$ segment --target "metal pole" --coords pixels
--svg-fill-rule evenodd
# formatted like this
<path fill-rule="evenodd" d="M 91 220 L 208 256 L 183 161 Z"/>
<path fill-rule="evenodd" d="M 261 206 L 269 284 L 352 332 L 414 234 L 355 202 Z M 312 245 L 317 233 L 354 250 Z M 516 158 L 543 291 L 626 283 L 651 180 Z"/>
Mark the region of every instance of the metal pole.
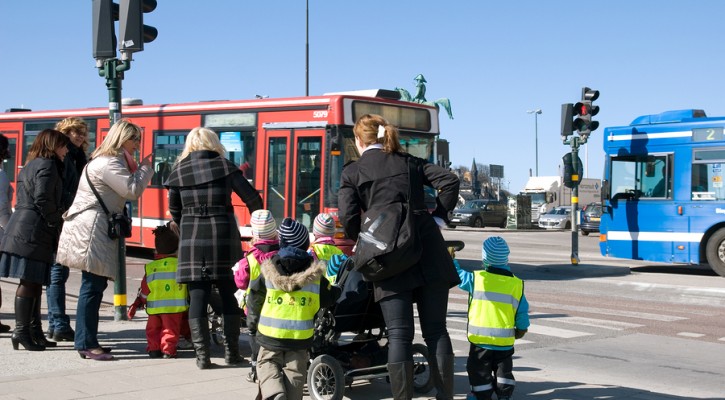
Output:
<path fill-rule="evenodd" d="M 538 110 L 537 110 L 534 115 L 535 115 L 535 146 L 536 170 L 536 174 L 537 178 L 539 176 L 539 172 L 538 165 L 539 165 L 538 158 L 538 114 L 542 111 Z"/>
<path fill-rule="evenodd" d="M 309 96 L 309 0 L 306 0 L 306 63 L 305 67 L 306 81 L 306 87 L 305 96 Z"/>
<path fill-rule="evenodd" d="M 578 202 L 578 183 L 581 182 L 581 178 L 577 173 L 579 167 L 578 164 L 578 160 L 579 138 L 575 136 L 571 138 L 572 158 L 572 166 L 576 179 L 572 178 L 577 184 L 572 188 L 571 209 L 571 232 L 572 242 L 571 265 L 578 265 L 580 261 L 578 255 L 578 222 L 577 218 Z"/>
<path fill-rule="evenodd" d="M 122 118 L 122 88 L 123 72 L 130 69 L 130 58 L 121 62 L 116 58 L 104 60 L 103 69 L 98 73 L 102 76 L 106 78 L 106 84 L 108 89 L 109 107 L 109 126 L 112 126 Z M 114 321 L 127 320 L 127 299 L 126 276 L 126 251 L 125 238 L 121 237 L 119 240 L 118 252 L 119 270 L 117 278 L 114 283 Z"/>

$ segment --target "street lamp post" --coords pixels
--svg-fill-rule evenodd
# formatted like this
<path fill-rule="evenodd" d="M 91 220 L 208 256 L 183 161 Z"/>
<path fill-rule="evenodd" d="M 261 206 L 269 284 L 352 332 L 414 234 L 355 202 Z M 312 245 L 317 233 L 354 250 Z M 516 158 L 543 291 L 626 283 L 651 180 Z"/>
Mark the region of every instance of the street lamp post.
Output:
<path fill-rule="evenodd" d="M 538 115 L 542 113 L 542 109 L 537 109 L 533 110 L 528 110 L 527 113 L 532 114 L 534 114 L 535 118 L 535 163 L 536 161 L 535 168 L 536 176 L 538 176 Z"/>

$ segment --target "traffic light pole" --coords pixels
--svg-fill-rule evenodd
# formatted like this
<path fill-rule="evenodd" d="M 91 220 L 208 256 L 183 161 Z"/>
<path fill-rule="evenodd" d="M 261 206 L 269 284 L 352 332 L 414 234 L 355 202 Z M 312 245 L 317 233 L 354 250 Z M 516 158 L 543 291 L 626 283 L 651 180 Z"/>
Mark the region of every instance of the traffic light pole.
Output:
<path fill-rule="evenodd" d="M 578 221 L 577 217 L 578 205 L 578 184 L 572 188 L 571 203 L 571 248 L 572 246 L 571 255 L 571 265 L 579 265 L 578 246 Z M 574 136 L 570 140 L 571 144 L 572 162 L 573 171 L 579 171 L 578 160 L 578 152 L 580 144 L 580 137 Z M 582 177 L 576 175 L 575 181 L 580 182 Z"/>
<path fill-rule="evenodd" d="M 109 126 L 112 126 L 122 118 L 122 83 L 124 72 L 130 69 L 131 65 L 131 60 L 120 61 L 115 58 L 103 60 L 102 69 L 99 65 L 99 75 L 106 78 L 106 85 L 108 89 L 109 103 Z M 114 285 L 114 321 L 127 320 L 127 298 L 126 275 L 126 251 L 125 238 L 119 237 L 118 255 L 119 269 Z"/>

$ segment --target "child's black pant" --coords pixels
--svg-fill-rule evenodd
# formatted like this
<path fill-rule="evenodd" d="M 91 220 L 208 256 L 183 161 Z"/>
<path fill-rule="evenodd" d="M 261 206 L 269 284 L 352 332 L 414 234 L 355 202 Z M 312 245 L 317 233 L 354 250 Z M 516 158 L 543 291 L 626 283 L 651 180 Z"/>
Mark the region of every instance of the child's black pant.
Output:
<path fill-rule="evenodd" d="M 495 391 L 499 398 L 511 396 L 515 387 L 515 380 L 512 371 L 513 365 L 512 361 L 513 349 L 507 350 L 495 350 L 485 349 L 471 344 L 467 365 L 467 371 L 472 391 L 475 395 L 477 400 L 490 400 Z"/>

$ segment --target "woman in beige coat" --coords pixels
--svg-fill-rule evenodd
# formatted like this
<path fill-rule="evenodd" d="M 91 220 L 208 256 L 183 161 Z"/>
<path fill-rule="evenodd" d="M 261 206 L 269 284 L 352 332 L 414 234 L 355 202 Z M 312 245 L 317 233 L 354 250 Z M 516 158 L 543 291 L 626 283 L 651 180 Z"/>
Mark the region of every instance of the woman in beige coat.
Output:
<path fill-rule="evenodd" d="M 89 178 L 110 213 L 121 213 L 127 200 L 137 200 L 149 183 L 153 174 L 150 154 L 138 166 L 131 155 L 140 148 L 142 130 L 138 126 L 126 120 L 122 120 L 113 125 L 104 141 L 91 155 L 91 159 L 81 174 L 78 191 L 71 207 L 64 215 L 64 221 L 56 262 L 83 272 L 76 317 L 75 346 L 81 357 L 100 361 L 111 360 L 110 349 L 101 347 L 97 340 L 99 313 L 103 292 L 108 285 L 108 280 L 116 280 L 119 267 L 118 252 L 119 240 L 108 237 L 108 218 L 89 185 Z"/>

